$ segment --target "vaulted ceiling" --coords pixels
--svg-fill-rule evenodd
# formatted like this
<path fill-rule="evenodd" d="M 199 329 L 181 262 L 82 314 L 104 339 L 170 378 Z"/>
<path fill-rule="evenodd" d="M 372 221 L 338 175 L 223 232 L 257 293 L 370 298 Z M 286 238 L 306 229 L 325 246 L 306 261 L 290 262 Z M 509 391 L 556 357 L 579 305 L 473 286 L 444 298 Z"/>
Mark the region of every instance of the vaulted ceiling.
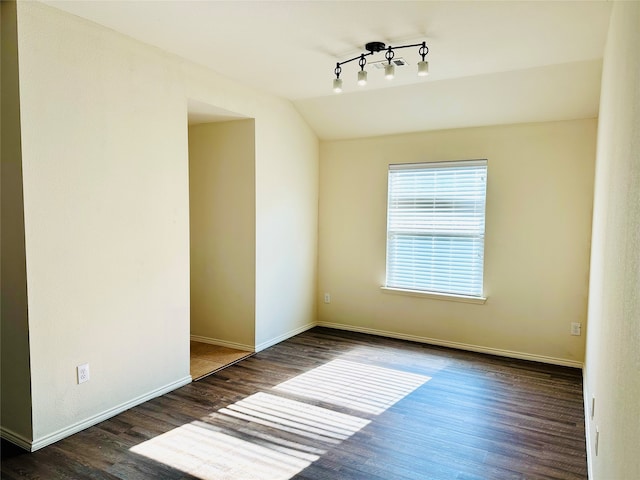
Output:
<path fill-rule="evenodd" d="M 290 100 L 321 139 L 336 139 L 448 128 L 595 117 L 598 111 L 602 59 L 611 4 L 604 1 L 497 1 L 220 1 L 49 1 L 44 2 L 205 66 L 236 81 Z M 429 48 L 430 76 L 416 76 L 417 48 L 397 50 L 409 65 L 396 69 L 396 78 L 388 82 L 380 71 L 369 65 L 369 83 L 364 87 L 356 86 L 357 62 L 343 65 L 344 93 L 334 94 L 331 88 L 335 63 L 359 55 L 368 41 L 381 41 L 391 46 L 425 41 Z M 214 120 L 216 116 L 193 110 L 196 121 Z M 381 53 L 368 60 L 383 60 Z"/>

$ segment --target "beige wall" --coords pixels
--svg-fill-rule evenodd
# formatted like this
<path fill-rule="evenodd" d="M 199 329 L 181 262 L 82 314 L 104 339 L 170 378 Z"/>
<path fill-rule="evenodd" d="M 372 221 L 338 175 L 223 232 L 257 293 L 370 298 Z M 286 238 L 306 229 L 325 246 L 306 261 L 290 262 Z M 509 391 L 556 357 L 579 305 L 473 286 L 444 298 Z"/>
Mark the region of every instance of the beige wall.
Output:
<path fill-rule="evenodd" d="M 256 142 L 258 146 L 256 157 L 256 213 L 256 349 L 260 350 L 313 326 L 316 320 L 318 217 L 318 176 L 319 146 L 317 138 L 305 123 L 301 124 L 299 115 L 289 108 L 278 108 L 275 112 L 278 116 L 278 123 L 256 121 Z"/>
<path fill-rule="evenodd" d="M 191 334 L 253 350 L 255 341 L 255 255 L 256 247 L 255 224 L 255 136 L 254 119 L 204 124 L 189 127 L 190 228 L 191 259 Z"/>
<path fill-rule="evenodd" d="M 640 478 L 640 458 L 638 450 L 640 443 L 640 135 L 640 58 L 636 49 L 640 42 L 640 2 L 614 2 L 604 61 L 597 152 L 588 330 L 585 372 L 585 400 L 589 411 L 592 397 L 596 399 L 592 418 L 590 411 L 587 417 L 590 479 L 625 479 Z M 599 432 L 598 456 L 595 451 L 596 428 Z"/>
<path fill-rule="evenodd" d="M 319 247 L 319 297 L 325 292 L 331 293 L 331 303 L 319 305 L 319 323 L 378 333 L 388 333 L 407 338 L 573 365 L 581 365 L 584 353 L 584 337 L 570 336 L 570 322 L 586 322 L 586 316 L 596 120 L 573 121 L 452 130 L 355 140 L 321 143 Z M 485 292 L 488 299 L 484 305 L 462 303 L 384 293 L 380 289 L 385 279 L 387 169 L 390 163 L 420 162 L 488 158 L 488 175 L 485 256 Z"/>
<path fill-rule="evenodd" d="M 317 139 L 289 102 L 243 87 L 206 69 L 86 21 L 34 2 L 18 3 L 19 56 L 22 122 L 25 229 L 34 443 L 37 448 L 116 413 L 123 408 L 189 381 L 189 194 L 187 108 L 189 98 L 255 120 L 256 182 L 256 298 L 272 298 L 268 279 L 278 279 L 285 285 L 295 284 L 290 295 L 278 290 L 277 303 L 262 302 L 256 309 L 256 338 L 263 344 L 285 337 L 315 316 L 315 241 L 299 246 L 315 236 L 317 219 Z M 75 366 L 89 361 L 92 380 L 77 386 Z M 279 192 L 271 202 L 259 205 L 273 191 Z M 286 170 L 292 177 L 276 175 Z"/>
<path fill-rule="evenodd" d="M 32 438 L 30 377 L 29 360 L 28 317 L 27 301 L 22 180 L 22 159 L 20 135 L 20 118 L 16 16 L 16 6 L 14 2 L 1 2 L 1 40 L 2 44 L 1 69 L 1 186 L 1 275 L 0 340 L 1 367 L 0 404 L 2 434 L 23 446 L 28 445 Z"/>

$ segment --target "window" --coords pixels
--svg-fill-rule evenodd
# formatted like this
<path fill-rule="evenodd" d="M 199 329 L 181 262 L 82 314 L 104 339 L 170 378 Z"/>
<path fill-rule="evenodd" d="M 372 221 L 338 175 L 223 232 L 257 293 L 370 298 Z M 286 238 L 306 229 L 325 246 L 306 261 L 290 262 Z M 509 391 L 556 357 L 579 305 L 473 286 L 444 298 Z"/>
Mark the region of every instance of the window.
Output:
<path fill-rule="evenodd" d="M 457 296 L 483 298 L 483 286 L 485 210 L 487 167 L 487 160 L 390 165 L 388 180 L 388 205 L 387 228 L 386 288 Z"/>

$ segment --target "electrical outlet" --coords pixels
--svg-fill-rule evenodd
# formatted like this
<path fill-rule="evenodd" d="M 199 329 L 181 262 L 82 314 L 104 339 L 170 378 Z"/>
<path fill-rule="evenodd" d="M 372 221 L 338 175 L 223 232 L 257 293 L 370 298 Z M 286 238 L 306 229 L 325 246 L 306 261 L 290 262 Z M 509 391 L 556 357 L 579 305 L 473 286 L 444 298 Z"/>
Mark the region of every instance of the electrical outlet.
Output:
<path fill-rule="evenodd" d="M 89 363 L 87 363 L 82 365 L 77 366 L 77 383 L 80 384 L 89 381 L 90 377 Z"/>
<path fill-rule="evenodd" d="M 331 301 L 331 297 L 330 293 L 324 293 L 324 302 L 325 304 L 329 304 Z"/>
<path fill-rule="evenodd" d="M 591 410 L 590 415 L 592 419 L 594 418 L 595 410 L 595 396 L 592 396 L 591 406 Z"/>
<path fill-rule="evenodd" d="M 580 336 L 581 334 L 581 323 L 577 322 L 572 322 L 571 325 L 571 335 L 576 336 Z"/>

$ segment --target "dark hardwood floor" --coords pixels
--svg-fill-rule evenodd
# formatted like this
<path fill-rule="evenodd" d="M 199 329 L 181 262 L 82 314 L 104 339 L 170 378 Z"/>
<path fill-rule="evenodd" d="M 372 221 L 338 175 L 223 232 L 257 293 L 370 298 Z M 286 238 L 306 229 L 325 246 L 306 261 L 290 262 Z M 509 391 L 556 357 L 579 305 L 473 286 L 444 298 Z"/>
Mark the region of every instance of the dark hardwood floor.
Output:
<path fill-rule="evenodd" d="M 206 480 L 343 479 L 389 480 L 416 479 L 587 479 L 581 371 L 577 370 L 316 327 L 204 379 L 146 403 L 34 453 L 27 453 L 2 440 L 2 479 L 202 479 Z"/>

